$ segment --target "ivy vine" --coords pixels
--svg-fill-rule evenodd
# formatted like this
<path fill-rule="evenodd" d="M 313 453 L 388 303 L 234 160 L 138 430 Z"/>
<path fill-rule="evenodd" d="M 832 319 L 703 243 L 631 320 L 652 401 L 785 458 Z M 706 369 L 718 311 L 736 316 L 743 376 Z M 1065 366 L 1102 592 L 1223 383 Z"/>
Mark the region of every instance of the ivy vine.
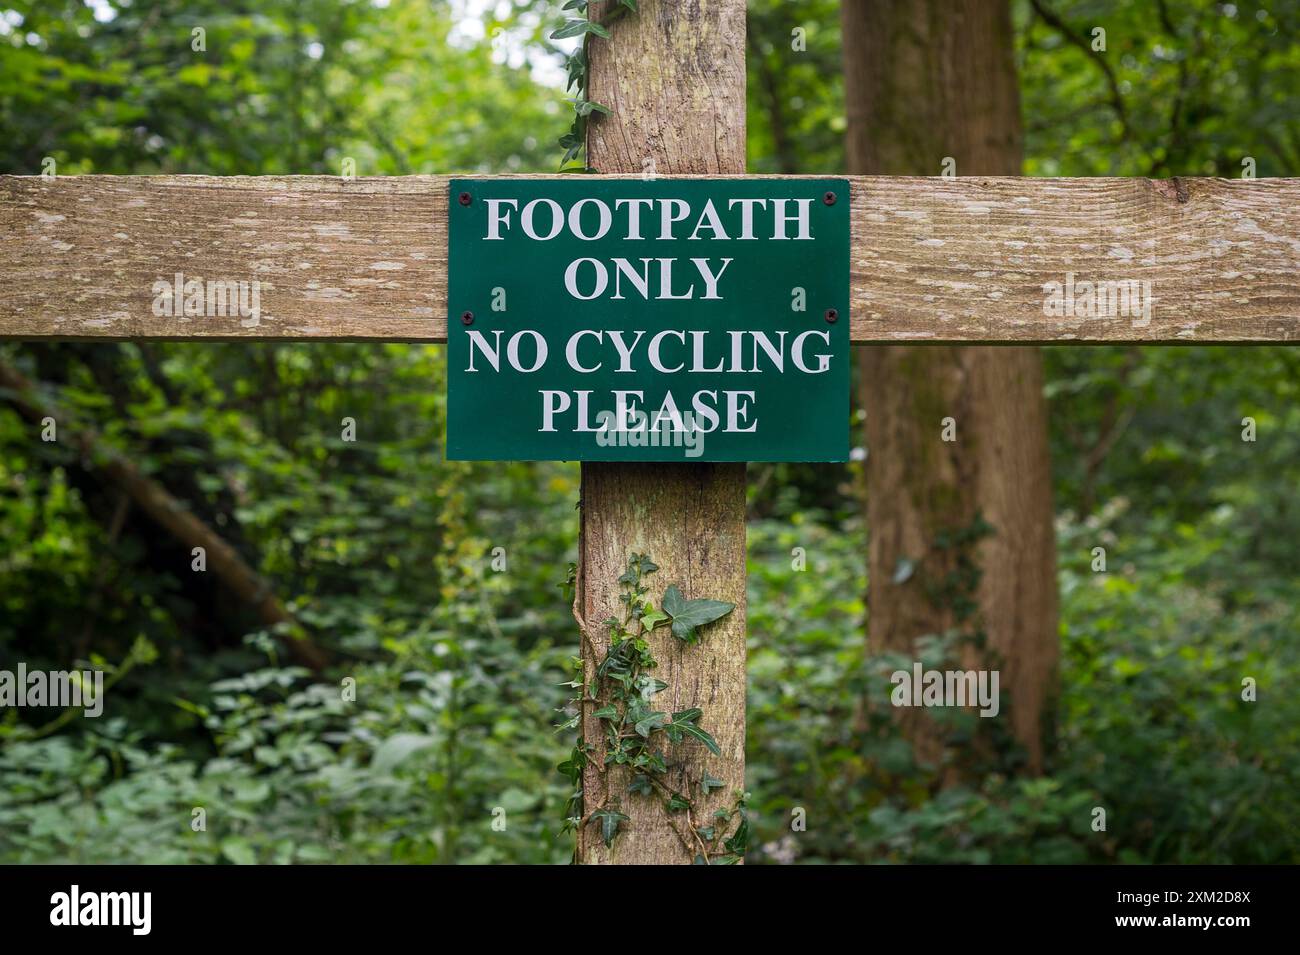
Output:
<path fill-rule="evenodd" d="M 550 38 L 556 40 L 582 36 L 581 46 L 566 59 L 567 75 L 566 91 L 576 94 L 568 100 L 574 107 L 574 119 L 569 131 L 558 140 L 564 151 L 560 164 L 560 172 L 594 172 L 584 162 L 574 163 L 584 148 L 588 120 L 592 113 L 612 114 L 608 107 L 589 99 L 589 45 L 592 37 L 611 38 L 609 25 L 630 11 L 637 12 L 637 0 L 620 0 L 598 21 L 588 20 L 589 0 L 570 0 L 563 7 L 564 11 L 575 11 L 579 16 L 567 18 L 564 24 L 551 33 Z"/>
<path fill-rule="evenodd" d="M 691 739 L 716 756 L 722 755 L 714 738 L 699 725 L 704 711 L 697 707 L 671 713 L 655 709 L 653 698 L 668 685 L 647 673 L 658 666 L 647 638 L 657 627 L 666 626 L 674 637 L 690 647 L 702 641 L 699 629 L 729 614 L 735 606 L 725 601 L 686 598 L 675 584 L 668 587 L 657 610 L 649 598 L 644 578 L 659 569 L 647 555 L 632 553 L 626 570 L 618 579 L 624 611 L 622 619 L 608 618 L 610 640 L 589 684 L 583 678 L 583 659 L 572 660 L 579 677 L 565 685 L 583 691 L 571 701 L 578 713 L 559 728 L 572 730 L 581 724 L 583 708 L 592 708 L 589 717 L 600 721 L 604 736 L 603 754 L 579 737 L 568 759 L 558 767 L 575 788 L 566 805 L 563 832 L 579 832 L 587 825 L 597 825 L 607 849 L 630 822 L 618 796 L 609 796 L 599 805 L 587 809 L 583 788 L 583 771 L 592 764 L 603 774 L 613 765 L 630 770 L 629 797 L 663 798 L 667 812 L 685 818 L 687 836 L 676 830 L 697 864 L 734 864 L 744 859 L 749 831 L 745 793 L 738 791 L 730 807 L 716 810 L 709 820 L 696 820 L 697 801 L 727 784 L 706 772 L 694 778 L 685 766 L 670 761 L 674 747 Z M 558 141 L 564 152 L 559 166 L 562 172 L 595 172 L 577 158 L 585 147 L 588 121 L 593 113 L 611 115 L 609 107 L 589 99 L 589 51 L 592 38 L 610 39 L 610 24 L 630 12 L 638 12 L 637 0 L 620 0 L 598 21 L 589 20 L 589 0 L 569 0 L 562 9 L 577 13 L 551 34 L 553 40 L 582 36 L 581 46 L 566 59 L 568 90 L 575 115 L 569 131 Z M 571 601 L 576 578 L 576 566 L 570 563 L 563 589 Z M 683 788 L 675 789 L 668 784 L 669 768 L 682 768 Z M 592 642 L 583 625 L 583 639 Z"/>
<path fill-rule="evenodd" d="M 649 673 L 658 666 L 647 637 L 662 626 L 687 647 L 701 643 L 700 629 L 731 613 L 735 604 L 711 599 L 687 599 L 676 585 L 668 586 L 658 609 L 649 598 L 645 578 L 659 569 L 648 555 L 632 553 L 626 571 L 618 578 L 623 615 L 607 619 L 609 646 L 600 656 L 590 683 L 582 679 L 583 660 L 573 659 L 579 677 L 567 684 L 582 693 L 571 701 L 579 712 L 560 727 L 567 730 L 579 726 L 584 708 L 602 725 L 603 746 L 598 749 L 579 737 L 568 759 L 557 768 L 576 787 L 565 808 L 564 832 L 580 832 L 585 826 L 596 825 L 607 848 L 630 822 L 619 796 L 611 794 L 598 805 L 587 807 L 584 799 L 583 772 L 590 765 L 605 774 L 612 765 L 630 771 L 627 798 L 661 798 L 668 813 L 685 822 L 674 827 L 696 864 L 735 864 L 745 856 L 749 831 L 745 793 L 738 791 L 729 807 L 716 810 L 708 819 L 697 819 L 699 801 L 727 784 L 707 772 L 694 776 L 685 764 L 672 760 L 677 744 L 699 743 L 715 756 L 722 755 L 714 738 L 700 725 L 704 710 L 694 707 L 671 713 L 657 709 L 653 698 L 669 686 Z M 678 769 L 683 785 L 676 789 L 669 784 L 669 769 Z M 571 564 L 565 592 L 571 592 L 576 571 Z M 583 626 L 583 638 L 591 641 Z"/>

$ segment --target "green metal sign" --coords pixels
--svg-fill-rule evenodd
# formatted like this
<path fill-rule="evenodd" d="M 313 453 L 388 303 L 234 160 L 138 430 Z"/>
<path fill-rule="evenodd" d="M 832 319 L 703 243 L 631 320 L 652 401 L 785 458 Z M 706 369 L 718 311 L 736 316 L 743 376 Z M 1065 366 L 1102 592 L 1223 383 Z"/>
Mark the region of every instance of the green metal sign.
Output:
<path fill-rule="evenodd" d="M 570 179 L 453 179 L 449 187 L 448 458 L 455 460 L 716 461 L 846 461 L 849 405 L 849 188 L 841 179 L 616 179 L 575 176 Z"/>

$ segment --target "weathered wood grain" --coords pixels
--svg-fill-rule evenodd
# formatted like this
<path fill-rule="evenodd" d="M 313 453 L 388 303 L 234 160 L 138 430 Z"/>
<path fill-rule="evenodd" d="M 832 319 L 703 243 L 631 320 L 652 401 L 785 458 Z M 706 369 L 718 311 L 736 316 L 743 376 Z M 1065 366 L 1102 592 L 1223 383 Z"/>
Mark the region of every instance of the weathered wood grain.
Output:
<path fill-rule="evenodd" d="M 925 178 L 865 177 L 853 182 L 853 341 L 931 340 L 936 341 L 1293 341 L 1300 337 L 1300 180 L 1145 179 Z M 1148 325 L 1140 318 L 1053 317 L 1045 314 L 1045 283 L 1065 283 L 1067 274 L 1089 282 L 1150 281 L 1154 300 Z"/>
<path fill-rule="evenodd" d="M 853 198 L 852 331 L 853 341 L 1293 341 L 1300 338 L 1300 180 L 951 178 L 851 177 Z M 291 338 L 446 340 L 447 176 L 342 179 L 330 177 L 2 177 L 0 181 L 0 338 Z M 153 315 L 151 286 L 180 272 L 187 278 L 259 281 L 262 315 L 255 326 L 234 318 L 168 318 Z M 1053 317 L 1044 313 L 1044 283 L 1065 281 L 1069 272 L 1079 281 L 1151 281 L 1154 301 L 1149 324 L 1130 317 Z"/>
<path fill-rule="evenodd" d="M 582 707 L 581 735 L 591 754 L 582 778 L 585 810 L 618 805 L 629 818 L 612 847 L 606 847 L 598 826 L 590 821 L 578 832 L 574 859 L 583 864 L 683 864 L 725 853 L 722 834 L 735 828 L 718 823 L 713 813 L 730 808 L 745 786 L 746 672 L 746 464 L 681 463 L 582 463 L 581 512 L 575 615 L 586 634 L 581 645 L 585 679 L 591 686 L 610 639 L 605 620 L 623 615 L 619 580 L 632 552 L 648 554 L 660 568 L 647 582 L 656 607 L 668 586 L 676 584 L 689 599 L 705 597 L 735 604 L 731 613 L 709 626 L 700 645 L 686 646 L 662 628 L 646 637 L 659 664 L 653 675 L 669 685 L 652 699 L 653 707 L 669 713 L 700 707 L 700 726 L 713 736 L 721 753 L 716 757 L 698 743 L 684 742 L 664 748 L 669 769 L 660 782 L 694 803 L 687 811 L 669 812 L 666 798 L 629 794 L 630 775 L 619 765 L 604 766 L 605 730 L 589 702 Z M 592 123 L 587 140 L 588 160 L 596 168 L 622 172 L 641 172 L 650 161 L 661 174 L 743 173 L 745 166 L 745 0 L 715 0 L 708 4 L 678 4 L 662 0 L 642 0 L 638 13 L 615 24 L 612 42 L 591 46 L 590 96 L 613 106 L 615 112 Z M 696 830 L 711 823 L 718 827 L 714 843 L 707 846 Z M 698 786 L 707 772 L 724 785 L 707 794 Z"/>

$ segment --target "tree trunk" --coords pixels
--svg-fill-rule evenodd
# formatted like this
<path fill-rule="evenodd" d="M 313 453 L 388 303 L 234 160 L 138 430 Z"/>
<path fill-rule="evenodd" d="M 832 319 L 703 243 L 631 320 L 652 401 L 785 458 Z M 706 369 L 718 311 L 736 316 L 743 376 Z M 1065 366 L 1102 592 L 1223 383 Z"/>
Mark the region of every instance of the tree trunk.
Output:
<path fill-rule="evenodd" d="M 861 381 L 866 423 L 869 554 L 869 644 L 873 653 L 888 650 L 915 655 L 917 637 L 957 630 L 969 638 L 957 656 L 961 666 L 998 669 L 1005 707 L 1000 715 L 1027 753 L 1030 770 L 1041 770 L 1047 719 L 1052 710 L 1058 647 L 1053 516 L 1041 354 L 1033 347 L 942 347 L 918 345 L 863 348 Z M 847 0 L 842 8 L 849 173 L 935 176 L 951 157 L 958 175 L 1018 175 L 1021 167 L 1022 135 L 1010 16 L 1006 0 Z M 945 747 L 935 725 L 914 709 L 900 713 L 920 759 L 938 761 Z M 942 440 L 945 418 L 953 418 L 955 441 Z M 978 530 L 980 518 L 991 527 L 983 537 Z"/>
<path fill-rule="evenodd" d="M 670 771 L 670 784 L 683 768 L 695 777 L 704 769 L 727 784 L 704 799 L 694 815 L 702 821 L 731 802 L 744 785 L 745 655 L 745 466 L 741 464 L 599 464 L 583 464 L 579 572 L 575 609 L 587 627 L 582 649 L 587 681 L 609 642 L 605 619 L 622 614 L 617 580 L 633 551 L 647 554 L 662 568 L 647 579 L 657 607 L 665 587 L 676 583 L 688 598 L 704 597 L 733 602 L 736 610 L 709 628 L 702 644 L 687 648 L 660 629 L 651 640 L 660 668 L 654 675 L 668 683 L 660 709 L 676 711 L 699 705 L 705 712 L 700 725 L 714 736 L 723 754 L 719 759 L 697 744 L 679 744 L 673 754 L 684 766 Z M 745 169 L 745 4 L 740 0 L 683 5 L 662 0 L 643 0 L 638 11 L 615 22 L 612 40 L 591 40 L 589 98 L 613 109 L 613 115 L 597 117 L 588 134 L 588 164 L 604 173 L 743 174 Z M 617 804 L 631 819 L 608 850 L 596 825 L 589 824 L 578 833 L 577 860 L 584 863 L 690 863 L 694 857 L 679 813 L 669 816 L 660 797 L 627 794 L 628 779 L 614 767 L 606 774 L 596 758 L 583 775 L 587 811 L 602 803 Z M 605 750 L 599 722 L 584 707 L 583 738 L 599 754 Z M 605 12 L 593 4 L 592 20 Z"/>

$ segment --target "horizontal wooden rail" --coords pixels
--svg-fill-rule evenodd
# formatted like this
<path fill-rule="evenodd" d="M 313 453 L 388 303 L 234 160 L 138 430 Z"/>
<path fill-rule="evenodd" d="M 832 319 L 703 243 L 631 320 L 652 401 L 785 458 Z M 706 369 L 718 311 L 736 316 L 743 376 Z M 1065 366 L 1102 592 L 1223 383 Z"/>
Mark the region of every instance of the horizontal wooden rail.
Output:
<path fill-rule="evenodd" d="M 1292 341 L 1300 338 L 1300 180 L 847 177 L 852 181 L 851 325 L 853 342 Z M 339 179 L 322 177 L 89 176 L 53 178 L 0 176 L 0 338 L 206 338 L 446 340 L 447 176 Z M 156 316 L 153 287 L 179 273 L 186 279 L 259 282 L 257 324 L 245 317 Z M 1090 312 L 1089 283 L 1102 283 L 1101 309 Z"/>

